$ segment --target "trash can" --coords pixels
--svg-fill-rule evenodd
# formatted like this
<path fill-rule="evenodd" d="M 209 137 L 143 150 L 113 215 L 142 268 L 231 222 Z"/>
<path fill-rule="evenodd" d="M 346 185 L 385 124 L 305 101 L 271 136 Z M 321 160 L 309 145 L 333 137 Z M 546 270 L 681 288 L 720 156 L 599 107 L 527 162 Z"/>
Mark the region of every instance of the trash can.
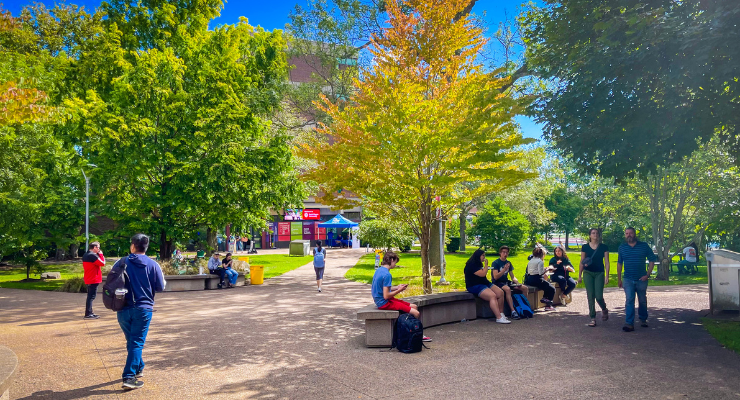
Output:
<path fill-rule="evenodd" d="M 740 312 L 740 253 L 733 252 L 728 250 L 721 249 L 711 251 L 706 253 L 706 258 L 708 262 L 709 293 L 710 297 L 710 311 L 713 315 L 717 311 L 723 311 Z"/>
<path fill-rule="evenodd" d="M 247 262 L 245 263 L 249 264 L 249 256 L 237 256 L 236 259 L 242 261 Z"/>
<path fill-rule="evenodd" d="M 258 285 L 263 284 L 264 276 L 264 266 L 260 265 L 253 265 L 251 266 L 250 267 L 250 283 L 253 285 Z"/>
<path fill-rule="evenodd" d="M 310 251 L 310 241 L 306 240 L 294 240 L 290 242 L 289 249 L 289 256 L 297 255 L 298 256 L 305 256 L 309 255 Z"/>

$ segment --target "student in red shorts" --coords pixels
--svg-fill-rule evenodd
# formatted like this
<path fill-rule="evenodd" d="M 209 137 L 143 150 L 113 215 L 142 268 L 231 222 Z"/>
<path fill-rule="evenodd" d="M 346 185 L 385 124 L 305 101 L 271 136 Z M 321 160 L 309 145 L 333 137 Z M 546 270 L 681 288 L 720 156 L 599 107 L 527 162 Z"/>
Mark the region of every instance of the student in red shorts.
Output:
<path fill-rule="evenodd" d="M 409 286 L 405 284 L 399 285 L 395 290 L 391 290 L 392 284 L 392 277 L 389 269 L 395 268 L 399 258 L 395 253 L 389 251 L 384 256 L 380 267 L 376 269 L 372 283 L 372 295 L 377 308 L 383 310 L 396 310 L 402 313 L 408 313 L 418 319 L 420 316 L 417 305 L 406 302 L 395 298 L 396 295 L 404 291 Z M 432 342 L 431 338 L 424 336 L 422 340 L 426 342 Z"/>

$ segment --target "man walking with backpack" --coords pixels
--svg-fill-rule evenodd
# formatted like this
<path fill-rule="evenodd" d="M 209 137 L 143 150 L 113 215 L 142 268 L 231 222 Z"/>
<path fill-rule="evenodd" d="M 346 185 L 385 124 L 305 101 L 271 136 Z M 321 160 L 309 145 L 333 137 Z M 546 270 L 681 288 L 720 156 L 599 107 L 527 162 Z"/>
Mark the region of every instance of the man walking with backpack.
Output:
<path fill-rule="evenodd" d="M 155 292 L 163 292 L 166 283 L 160 265 L 146 255 L 150 239 L 144 234 L 136 234 L 131 238 L 130 255 L 121 259 L 114 267 L 125 268 L 128 277 L 126 286 L 125 305 L 117 314 L 119 324 L 126 338 L 128 355 L 122 375 L 124 391 L 143 387 L 143 381 L 136 380 L 143 377 L 144 363 L 142 357 L 142 352 L 152 317 Z"/>

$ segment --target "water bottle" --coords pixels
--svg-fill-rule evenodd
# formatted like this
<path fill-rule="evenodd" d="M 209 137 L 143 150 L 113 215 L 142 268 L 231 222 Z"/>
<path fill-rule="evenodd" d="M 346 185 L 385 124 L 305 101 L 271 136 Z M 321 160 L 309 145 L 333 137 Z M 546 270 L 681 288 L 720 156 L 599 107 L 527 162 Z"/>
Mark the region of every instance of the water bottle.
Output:
<path fill-rule="evenodd" d="M 115 295 L 117 299 L 123 299 L 124 297 L 128 291 L 127 289 L 123 288 L 119 288 L 115 290 Z"/>

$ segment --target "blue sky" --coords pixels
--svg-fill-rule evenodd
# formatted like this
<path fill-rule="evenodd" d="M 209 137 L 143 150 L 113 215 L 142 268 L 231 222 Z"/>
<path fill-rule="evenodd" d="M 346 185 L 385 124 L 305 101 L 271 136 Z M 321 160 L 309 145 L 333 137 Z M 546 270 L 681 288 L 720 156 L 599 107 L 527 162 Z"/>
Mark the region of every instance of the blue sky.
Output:
<path fill-rule="evenodd" d="M 282 29 L 288 21 L 288 15 L 295 8 L 296 4 L 305 5 L 308 0 L 231 0 L 226 3 L 221 15 L 213 21 L 213 25 L 235 23 L 242 16 L 247 17 L 251 25 L 258 25 L 268 30 Z M 510 16 L 516 15 L 523 0 L 479 0 L 473 10 L 477 15 L 485 15 L 485 20 L 493 27 L 505 18 L 506 13 Z M 34 2 L 40 2 L 52 7 L 56 0 L 0 0 L 12 14 L 17 15 L 23 7 Z M 525 136 L 539 139 L 541 135 L 541 127 L 528 118 L 521 117 L 517 119 Z M 101 0 L 67 0 L 68 3 L 83 5 L 87 8 L 94 9 L 100 5 Z"/>

